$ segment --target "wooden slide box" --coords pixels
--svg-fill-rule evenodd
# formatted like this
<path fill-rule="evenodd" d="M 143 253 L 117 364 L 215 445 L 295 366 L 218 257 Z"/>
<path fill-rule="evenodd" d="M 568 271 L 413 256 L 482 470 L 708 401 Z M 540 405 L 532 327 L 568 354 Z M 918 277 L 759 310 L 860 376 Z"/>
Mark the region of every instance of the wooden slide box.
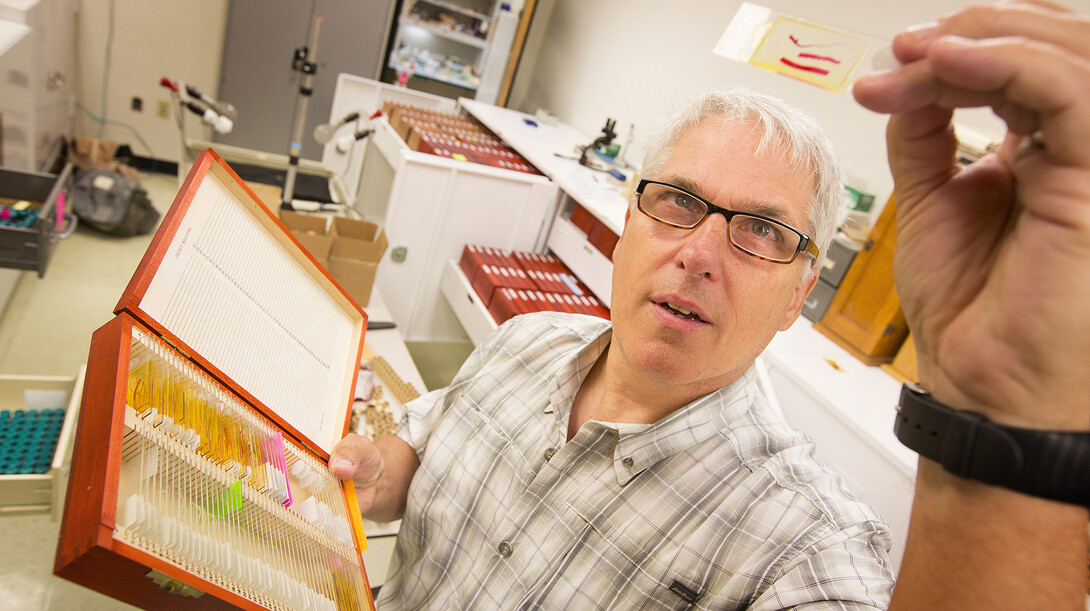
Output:
<path fill-rule="evenodd" d="M 323 467 L 333 446 L 348 430 L 367 316 L 218 156 L 208 149 L 199 156 L 115 309 L 116 317 L 93 334 L 55 565 L 58 575 L 128 603 L 150 609 L 201 608 L 287 609 L 312 607 L 374 609 L 360 552 L 367 549 L 352 485 L 339 482 Z M 281 478 L 264 480 L 289 489 L 292 500 L 281 500 L 251 485 L 253 472 L 275 473 L 260 466 L 241 475 L 205 449 L 223 430 L 237 430 L 235 440 L 251 434 L 250 456 L 270 457 L 269 438 L 282 439 Z M 189 394 L 180 403 L 192 413 L 213 414 L 203 440 L 179 418 L 173 428 L 149 400 L 141 413 L 128 404 L 145 380 L 170 395 L 158 404 L 170 406 L 179 387 Z M 324 522 L 302 508 L 318 508 L 334 516 Z M 298 567 L 291 563 L 308 552 L 320 559 Z M 214 535 L 226 533 L 235 539 L 216 540 Z"/>

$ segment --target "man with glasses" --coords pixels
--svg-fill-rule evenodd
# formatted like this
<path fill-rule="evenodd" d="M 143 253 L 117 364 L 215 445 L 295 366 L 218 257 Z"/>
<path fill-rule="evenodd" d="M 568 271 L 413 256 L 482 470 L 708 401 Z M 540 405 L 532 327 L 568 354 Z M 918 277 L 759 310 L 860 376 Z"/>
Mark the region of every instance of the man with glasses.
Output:
<path fill-rule="evenodd" d="M 757 390 L 753 362 L 777 332 L 793 324 L 816 278 L 815 268 L 834 231 L 842 186 L 832 148 L 818 126 L 778 100 L 749 91 L 707 94 L 678 113 L 649 145 L 640 182 L 614 254 L 611 320 L 552 313 L 516 317 L 478 347 L 449 386 L 410 404 L 397 436 L 378 440 L 387 473 L 399 476 L 360 488 L 361 504 L 370 518 L 404 517 L 390 577 L 381 591 L 383 608 L 585 608 L 593 603 L 615 608 L 706 606 L 788 607 L 830 597 L 867 606 L 885 606 L 893 580 L 887 556 L 890 534 L 876 513 L 850 496 L 811 455 L 809 441 L 788 426 Z M 334 453 L 366 463 L 370 449 L 361 438 L 348 438 Z"/>
<path fill-rule="evenodd" d="M 372 443 L 351 435 L 336 448 L 329 466 L 342 478 L 354 477 L 363 513 L 376 520 L 404 517 L 381 608 L 710 608 L 885 608 L 890 602 L 889 533 L 875 512 L 855 500 L 810 454 L 807 441 L 783 422 L 757 390 L 751 365 L 773 336 L 796 320 L 837 222 L 840 181 L 830 146 L 815 124 L 776 100 L 746 92 L 707 95 L 680 112 L 649 145 L 640 182 L 614 255 L 612 323 L 559 314 L 517 316 L 477 349 L 449 387 L 413 402 L 397 433 Z M 923 413 L 982 413 L 971 420 L 998 456 L 1009 450 L 1002 434 L 1035 439 L 1033 429 L 1050 428 L 1077 450 L 1083 441 L 1062 432 L 1090 427 L 1085 369 L 1090 360 L 1090 267 L 1090 97 L 1084 90 L 1090 79 L 1090 23 L 1048 4 L 1015 3 L 992 7 L 977 6 L 899 36 L 893 48 L 904 67 L 861 81 L 855 92 L 869 108 L 896 113 L 889 126 L 890 156 L 898 191 L 898 287 L 920 349 L 921 382 L 934 394 L 902 403 L 947 403 Z M 958 462 L 923 455 L 908 546 L 893 604 L 915 609 L 1080 608 L 1086 591 L 1086 510 L 1068 500 L 1048 500 L 1050 481 L 1026 494 L 1019 479 L 981 483 L 978 464 L 957 475 Z M 992 105 L 1013 133 L 1001 151 L 964 171 L 956 169 L 949 108 Z M 1068 448 L 1049 446 L 1055 468 Z M 1026 462 L 1043 456 L 1027 445 Z M 974 438 L 960 446 L 973 456 Z"/>

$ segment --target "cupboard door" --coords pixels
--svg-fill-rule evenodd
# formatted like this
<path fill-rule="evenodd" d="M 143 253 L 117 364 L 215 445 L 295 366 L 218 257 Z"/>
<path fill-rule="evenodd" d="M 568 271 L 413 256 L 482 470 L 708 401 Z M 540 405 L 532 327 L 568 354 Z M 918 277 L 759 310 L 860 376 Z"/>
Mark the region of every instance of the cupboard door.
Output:
<path fill-rule="evenodd" d="M 814 327 L 869 366 L 891 361 L 907 335 L 908 329 L 894 286 L 892 268 L 896 236 L 894 200 L 892 196 L 868 236 L 868 241 L 853 262 L 823 318 Z"/>

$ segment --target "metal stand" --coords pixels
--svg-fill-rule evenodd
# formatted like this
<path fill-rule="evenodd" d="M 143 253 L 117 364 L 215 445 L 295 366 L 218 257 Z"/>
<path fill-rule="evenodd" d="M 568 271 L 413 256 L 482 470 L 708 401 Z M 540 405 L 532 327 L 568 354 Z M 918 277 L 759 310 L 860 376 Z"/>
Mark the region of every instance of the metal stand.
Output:
<path fill-rule="evenodd" d="M 299 91 L 299 98 L 294 119 L 292 137 L 289 149 L 289 164 L 286 172 L 280 209 L 293 210 L 292 202 L 300 155 L 302 147 L 308 103 L 313 92 L 312 88 L 313 78 L 316 71 L 316 55 L 322 17 L 315 15 L 312 21 L 306 46 L 295 51 L 292 64 L 292 68 L 303 73 Z"/>

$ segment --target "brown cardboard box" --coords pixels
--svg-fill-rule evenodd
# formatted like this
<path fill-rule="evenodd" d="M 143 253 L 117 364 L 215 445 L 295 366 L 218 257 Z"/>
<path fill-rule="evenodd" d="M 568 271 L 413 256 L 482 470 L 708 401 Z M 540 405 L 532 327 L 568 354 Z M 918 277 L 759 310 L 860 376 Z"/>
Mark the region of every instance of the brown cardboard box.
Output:
<path fill-rule="evenodd" d="M 378 265 L 388 245 L 386 234 L 374 223 L 342 217 L 334 217 L 331 230 L 332 242 L 327 268 L 333 277 L 361 307 L 368 304 Z"/>
<path fill-rule="evenodd" d="M 324 267 L 328 267 L 328 261 L 334 237 L 327 232 L 327 217 L 308 215 L 285 210 L 279 212 L 281 222 L 288 228 L 291 233 L 318 262 Z"/>

